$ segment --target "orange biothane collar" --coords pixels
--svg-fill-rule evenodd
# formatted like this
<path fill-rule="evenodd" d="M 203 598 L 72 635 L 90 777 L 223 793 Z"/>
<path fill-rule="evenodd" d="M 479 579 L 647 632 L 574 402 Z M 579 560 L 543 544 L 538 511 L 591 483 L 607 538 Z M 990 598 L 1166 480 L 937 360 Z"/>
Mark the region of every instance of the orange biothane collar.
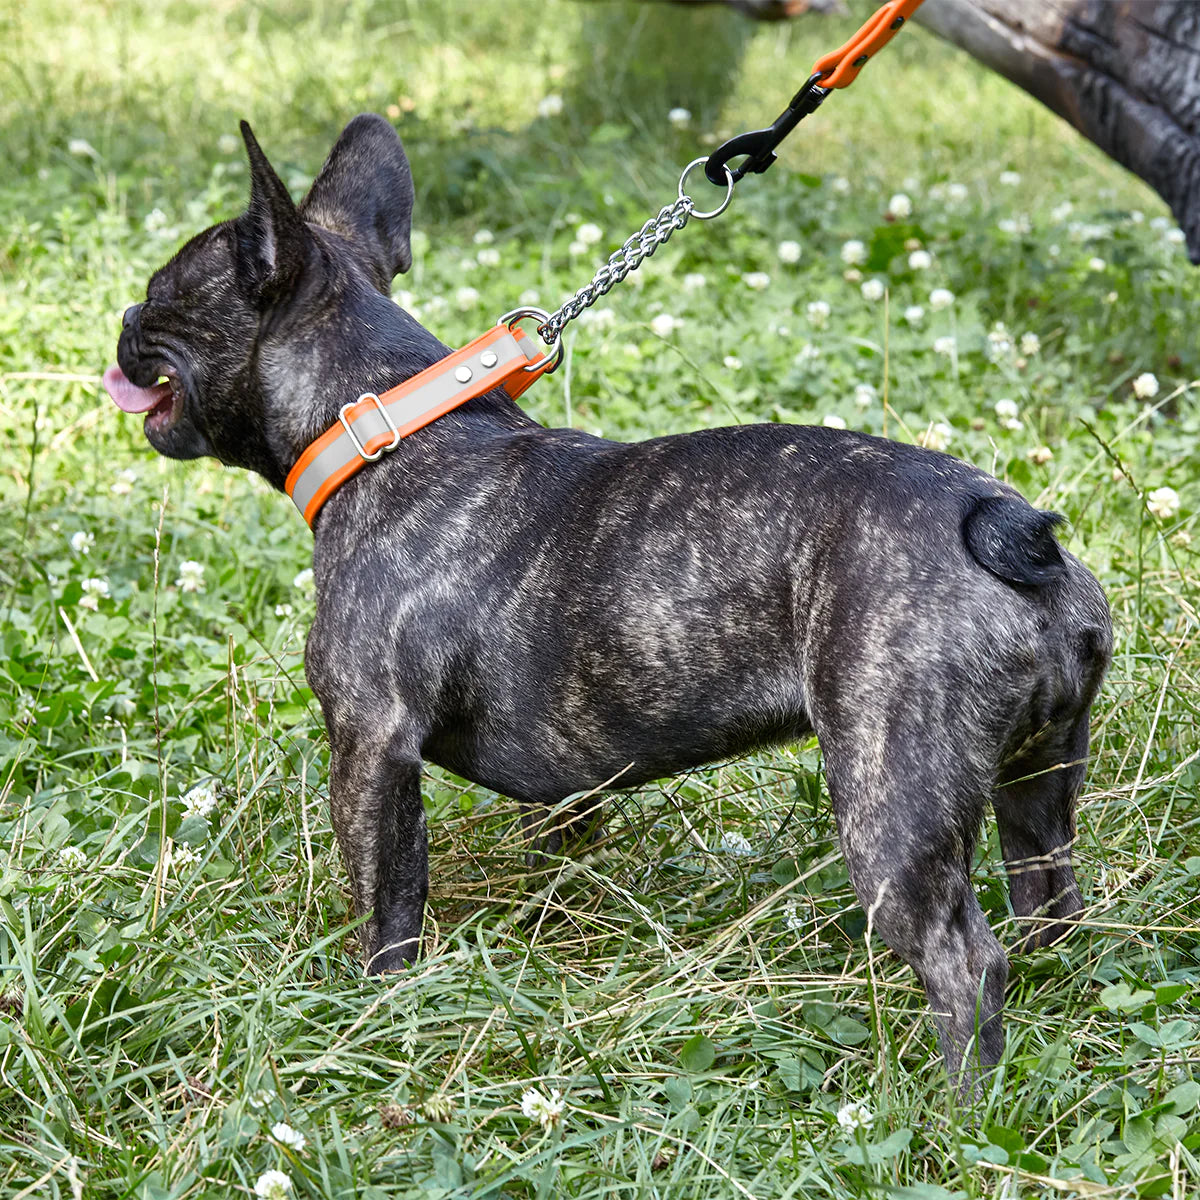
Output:
<path fill-rule="evenodd" d="M 285 489 L 311 528 L 323 504 L 343 482 L 385 453 L 396 449 L 401 440 L 453 409 L 490 390 L 501 387 L 515 400 L 541 375 L 558 364 L 556 353 L 545 353 L 519 327 L 499 324 L 402 384 L 382 394 L 366 393 L 342 408 L 339 420 L 304 450 L 286 478 Z"/>

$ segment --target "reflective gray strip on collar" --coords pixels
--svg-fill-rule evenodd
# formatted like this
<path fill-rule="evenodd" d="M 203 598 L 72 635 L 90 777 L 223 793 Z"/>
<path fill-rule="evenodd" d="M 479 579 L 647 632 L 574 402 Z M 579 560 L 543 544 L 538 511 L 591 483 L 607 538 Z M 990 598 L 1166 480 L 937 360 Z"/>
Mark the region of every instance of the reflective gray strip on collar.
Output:
<path fill-rule="evenodd" d="M 394 427 L 399 430 L 430 410 L 460 394 L 470 398 L 494 388 L 518 366 L 532 361 L 508 330 L 467 358 L 437 372 L 425 383 L 385 404 L 384 408 Z M 362 458 L 343 429 L 337 439 L 323 449 L 302 472 L 292 491 L 292 497 L 302 516 L 324 481 L 353 461 Z M 372 438 L 391 433 L 391 429 L 378 407 L 372 405 L 350 419 L 350 426 L 362 445 L 366 446 Z M 496 354 L 498 362 L 486 368 L 480 359 L 487 354 Z M 461 383 L 455 375 L 465 367 L 471 371 L 470 379 Z"/>

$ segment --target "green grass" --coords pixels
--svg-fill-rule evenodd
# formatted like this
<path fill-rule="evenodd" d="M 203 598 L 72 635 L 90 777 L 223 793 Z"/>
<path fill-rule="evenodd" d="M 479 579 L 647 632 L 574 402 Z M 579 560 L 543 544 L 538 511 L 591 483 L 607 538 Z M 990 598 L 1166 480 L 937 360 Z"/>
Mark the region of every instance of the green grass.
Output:
<path fill-rule="evenodd" d="M 854 21 L 815 18 L 757 29 L 724 12 L 605 4 L 150 4 L 42 1 L 0 11 L 0 504 L 0 1195 L 152 1198 L 248 1195 L 264 1171 L 282 1168 L 306 1196 L 1176 1196 L 1200 1187 L 1200 865 L 1196 511 L 1200 510 L 1198 280 L 1149 192 L 1004 82 L 914 29 L 798 130 L 769 175 L 744 181 L 722 219 L 690 226 L 568 334 L 569 362 L 523 401 L 537 419 L 633 438 L 743 420 L 825 420 L 903 439 L 933 436 L 1070 519 L 1065 540 L 1103 579 L 1116 619 L 1116 660 L 1098 706 L 1076 858 L 1088 908 L 1081 929 L 1055 951 L 1013 959 L 1006 1058 L 978 1114 L 954 1110 L 916 980 L 868 931 L 838 856 L 815 743 L 717 767 L 613 800 L 600 850 L 549 875 L 529 875 L 511 803 L 439 771 L 427 775 L 433 874 L 426 959 L 406 976 L 363 979 L 324 796 L 327 745 L 301 666 L 310 537 L 286 499 L 217 464 L 161 461 L 98 389 L 125 307 L 183 238 L 241 206 L 247 179 L 233 135 L 245 115 L 291 186 L 301 189 L 350 115 L 392 106 L 419 188 L 415 268 L 395 289 L 446 342 L 464 342 L 530 290 L 549 306 L 587 280 L 599 259 L 673 196 L 679 169 L 716 134 L 765 125 Z M 977 867 L 982 901 L 1003 941 L 1016 941 L 992 830 Z M 865 243 L 864 276 L 888 282 L 888 301 L 866 301 L 839 254 L 849 238 Z M 567 1108 L 547 1131 L 520 1110 L 526 1089 L 561 1090 Z M 876 1114 L 856 1140 L 834 1118 L 852 1100 Z M 216 790 L 210 816 L 186 815 L 182 797 L 200 785 Z M 279 1120 L 307 1138 L 298 1152 L 270 1136 Z M 583 223 L 603 230 L 584 255 L 569 251 Z M 884 219 L 896 191 L 913 198 L 910 218 Z M 1175 489 L 1179 509 L 1150 511 L 1148 495 Z M 203 564 L 203 591 L 185 590 L 185 561 Z M 933 254 L 929 269 L 909 267 L 910 238 Z M 1132 380 L 1155 374 L 1158 395 L 1136 399 Z M 1020 428 L 1006 428 L 994 407 L 1014 401 Z M 677 103 L 694 113 L 690 130 L 667 123 Z M 548 93 L 565 101 L 557 117 L 536 113 Z M 797 264 L 779 261 L 783 240 L 802 244 Z M 934 287 L 956 299 L 933 312 Z"/>

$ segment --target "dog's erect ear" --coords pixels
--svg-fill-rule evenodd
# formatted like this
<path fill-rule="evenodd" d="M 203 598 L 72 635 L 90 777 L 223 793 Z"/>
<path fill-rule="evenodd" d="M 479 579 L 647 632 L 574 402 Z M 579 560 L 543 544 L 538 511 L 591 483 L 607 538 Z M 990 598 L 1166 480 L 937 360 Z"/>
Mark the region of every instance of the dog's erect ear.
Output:
<path fill-rule="evenodd" d="M 248 154 L 251 176 L 251 194 L 248 212 L 234 222 L 237 238 L 237 266 L 248 288 L 257 299 L 269 299 L 293 281 L 303 265 L 306 243 L 311 236 L 285 186 L 266 159 L 248 123 L 242 120 L 240 127 Z"/>
<path fill-rule="evenodd" d="M 342 132 L 299 210 L 304 219 L 346 237 L 358 251 L 375 285 L 386 294 L 395 275 L 408 270 L 411 265 L 410 234 L 414 192 L 410 168 L 400 141 L 390 123 L 375 114 L 363 114 L 352 120 Z"/>

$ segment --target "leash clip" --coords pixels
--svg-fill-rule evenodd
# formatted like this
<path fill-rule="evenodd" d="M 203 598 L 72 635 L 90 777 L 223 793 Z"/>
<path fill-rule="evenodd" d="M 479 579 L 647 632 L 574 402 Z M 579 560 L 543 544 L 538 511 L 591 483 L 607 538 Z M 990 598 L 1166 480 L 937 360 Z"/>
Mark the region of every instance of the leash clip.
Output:
<path fill-rule="evenodd" d="M 375 461 L 396 448 L 401 440 L 401 435 L 386 408 L 377 394 L 369 392 L 363 394 L 355 401 L 343 405 L 339 413 L 339 419 L 356 451 L 365 462 Z M 381 447 L 373 453 L 367 453 L 364 445 L 355 433 L 346 413 L 364 400 L 372 401 L 387 425 L 393 436 L 391 442 Z"/>
<path fill-rule="evenodd" d="M 724 186 L 728 175 L 734 184 L 749 173 L 762 173 L 776 161 L 775 148 L 803 118 L 816 110 L 829 93 L 830 89 L 819 85 L 824 72 L 814 72 L 796 93 L 785 110 L 769 128 L 739 134 L 724 143 L 710 154 L 705 165 L 705 177 L 715 186 Z M 737 168 L 728 168 L 728 160 L 745 155 L 744 161 Z"/>

